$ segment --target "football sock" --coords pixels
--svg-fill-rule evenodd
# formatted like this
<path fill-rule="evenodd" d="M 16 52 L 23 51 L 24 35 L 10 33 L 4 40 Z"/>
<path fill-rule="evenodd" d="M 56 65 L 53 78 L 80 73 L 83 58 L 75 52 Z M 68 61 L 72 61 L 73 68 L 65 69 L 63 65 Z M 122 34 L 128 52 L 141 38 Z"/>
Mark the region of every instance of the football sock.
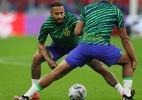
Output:
<path fill-rule="evenodd" d="M 36 93 L 37 93 L 42 90 L 41 86 L 38 85 L 38 83 L 33 84 L 35 85 L 31 85 L 33 86 L 23 95 L 26 96 L 30 97 Z"/>
<path fill-rule="evenodd" d="M 117 83 L 114 88 L 118 91 L 118 94 L 119 92 L 122 97 L 123 93 L 124 90 L 121 84 L 119 83 Z"/>
<path fill-rule="evenodd" d="M 124 95 L 126 95 L 128 97 L 132 96 L 131 95 L 132 83 L 132 78 L 130 77 L 125 77 L 124 79 L 123 77 L 124 90 Z"/>
<path fill-rule="evenodd" d="M 32 79 L 32 85 L 33 85 L 38 82 L 39 79 Z"/>

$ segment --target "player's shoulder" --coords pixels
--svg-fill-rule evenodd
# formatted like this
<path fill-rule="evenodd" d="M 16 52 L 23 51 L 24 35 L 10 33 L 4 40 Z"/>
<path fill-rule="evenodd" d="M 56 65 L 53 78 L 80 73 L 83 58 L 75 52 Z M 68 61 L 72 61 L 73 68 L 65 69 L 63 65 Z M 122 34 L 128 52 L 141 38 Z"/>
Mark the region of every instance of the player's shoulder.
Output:
<path fill-rule="evenodd" d="M 47 17 L 44 22 L 49 22 L 53 20 L 53 17 L 51 15 Z"/>
<path fill-rule="evenodd" d="M 122 10 L 121 12 L 120 7 L 119 9 L 116 5 L 112 4 L 113 7 L 117 13 L 121 13 L 122 15 Z"/>
<path fill-rule="evenodd" d="M 67 18 L 72 17 L 76 17 L 73 13 L 67 12 L 65 13 L 65 17 L 69 17 Z"/>
<path fill-rule="evenodd" d="M 51 21 L 54 21 L 52 16 L 51 15 L 45 19 L 43 23 L 44 24 L 49 24 L 53 22 Z"/>
<path fill-rule="evenodd" d="M 69 12 L 65 13 L 65 18 L 64 16 L 65 20 L 65 21 L 78 20 L 76 16 L 73 14 Z"/>
<path fill-rule="evenodd" d="M 99 3 L 97 1 L 96 3 L 92 3 L 87 5 L 82 9 L 87 10 L 89 10 L 95 7 L 97 7 L 95 6 Z"/>
<path fill-rule="evenodd" d="M 46 27 L 47 30 L 47 26 L 49 28 L 53 28 L 54 23 L 55 23 L 52 17 L 53 16 L 50 16 L 46 18 L 43 22 L 41 27 L 44 28 Z"/>

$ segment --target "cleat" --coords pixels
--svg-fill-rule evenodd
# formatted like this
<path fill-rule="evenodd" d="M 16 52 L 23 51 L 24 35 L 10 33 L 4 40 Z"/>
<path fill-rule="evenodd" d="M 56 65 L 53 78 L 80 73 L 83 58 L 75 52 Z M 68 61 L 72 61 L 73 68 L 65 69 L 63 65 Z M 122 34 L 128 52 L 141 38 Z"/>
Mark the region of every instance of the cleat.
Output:
<path fill-rule="evenodd" d="M 131 97 L 127 97 L 126 95 L 124 95 L 122 100 L 135 100 Z"/>
<path fill-rule="evenodd" d="M 132 89 L 131 92 L 131 96 L 132 98 L 135 94 L 135 89 Z"/>
<path fill-rule="evenodd" d="M 131 91 L 131 95 L 132 96 L 128 97 L 125 95 L 124 95 L 122 100 L 134 100 L 133 97 L 135 94 L 135 89 L 132 89 Z"/>
<path fill-rule="evenodd" d="M 15 95 L 14 100 L 29 100 L 29 97 L 25 96 L 16 96 Z"/>
<path fill-rule="evenodd" d="M 40 100 L 40 98 L 39 93 L 37 93 L 33 95 L 30 99 L 31 100 Z"/>

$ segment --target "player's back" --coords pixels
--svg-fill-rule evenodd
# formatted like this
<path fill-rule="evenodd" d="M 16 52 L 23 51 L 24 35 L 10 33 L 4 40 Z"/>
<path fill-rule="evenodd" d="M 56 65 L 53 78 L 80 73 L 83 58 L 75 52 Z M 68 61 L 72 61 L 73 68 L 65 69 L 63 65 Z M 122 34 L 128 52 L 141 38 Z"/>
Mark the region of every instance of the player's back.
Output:
<path fill-rule="evenodd" d="M 106 1 L 102 1 L 100 2 L 94 3 L 89 5 L 85 7 L 81 14 L 81 21 L 82 19 L 85 23 L 84 34 L 83 38 L 82 43 L 99 44 L 103 44 L 105 45 L 109 44 L 110 40 L 110 35 L 112 32 L 115 26 L 116 25 L 117 25 L 118 16 L 121 15 L 121 12 L 117 7 L 110 3 Z M 86 39 L 91 39 L 87 41 L 86 40 Z"/>

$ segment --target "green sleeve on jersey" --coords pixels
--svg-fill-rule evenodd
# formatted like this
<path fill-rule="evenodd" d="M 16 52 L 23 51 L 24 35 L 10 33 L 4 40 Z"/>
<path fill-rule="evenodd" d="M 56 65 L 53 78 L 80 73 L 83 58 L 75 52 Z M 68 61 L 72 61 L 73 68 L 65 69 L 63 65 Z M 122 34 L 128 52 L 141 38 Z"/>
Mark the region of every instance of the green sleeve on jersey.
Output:
<path fill-rule="evenodd" d="M 117 28 L 121 28 L 125 27 L 124 17 L 122 12 L 118 9 L 117 14 L 118 15 L 117 18 L 118 16 L 117 21 Z"/>
<path fill-rule="evenodd" d="M 46 41 L 48 34 L 48 26 L 44 23 L 43 23 L 40 29 L 40 33 L 38 37 L 38 40 L 43 43 Z"/>
<path fill-rule="evenodd" d="M 50 17 L 46 20 L 45 21 L 42 25 L 40 29 L 40 33 L 38 37 L 38 40 L 43 43 L 45 42 L 49 33 L 48 29 L 52 28 L 51 27 L 48 23 L 48 21 L 49 21 L 51 17 Z"/>
<path fill-rule="evenodd" d="M 81 12 L 79 20 L 83 22 L 85 22 L 85 7 Z"/>

